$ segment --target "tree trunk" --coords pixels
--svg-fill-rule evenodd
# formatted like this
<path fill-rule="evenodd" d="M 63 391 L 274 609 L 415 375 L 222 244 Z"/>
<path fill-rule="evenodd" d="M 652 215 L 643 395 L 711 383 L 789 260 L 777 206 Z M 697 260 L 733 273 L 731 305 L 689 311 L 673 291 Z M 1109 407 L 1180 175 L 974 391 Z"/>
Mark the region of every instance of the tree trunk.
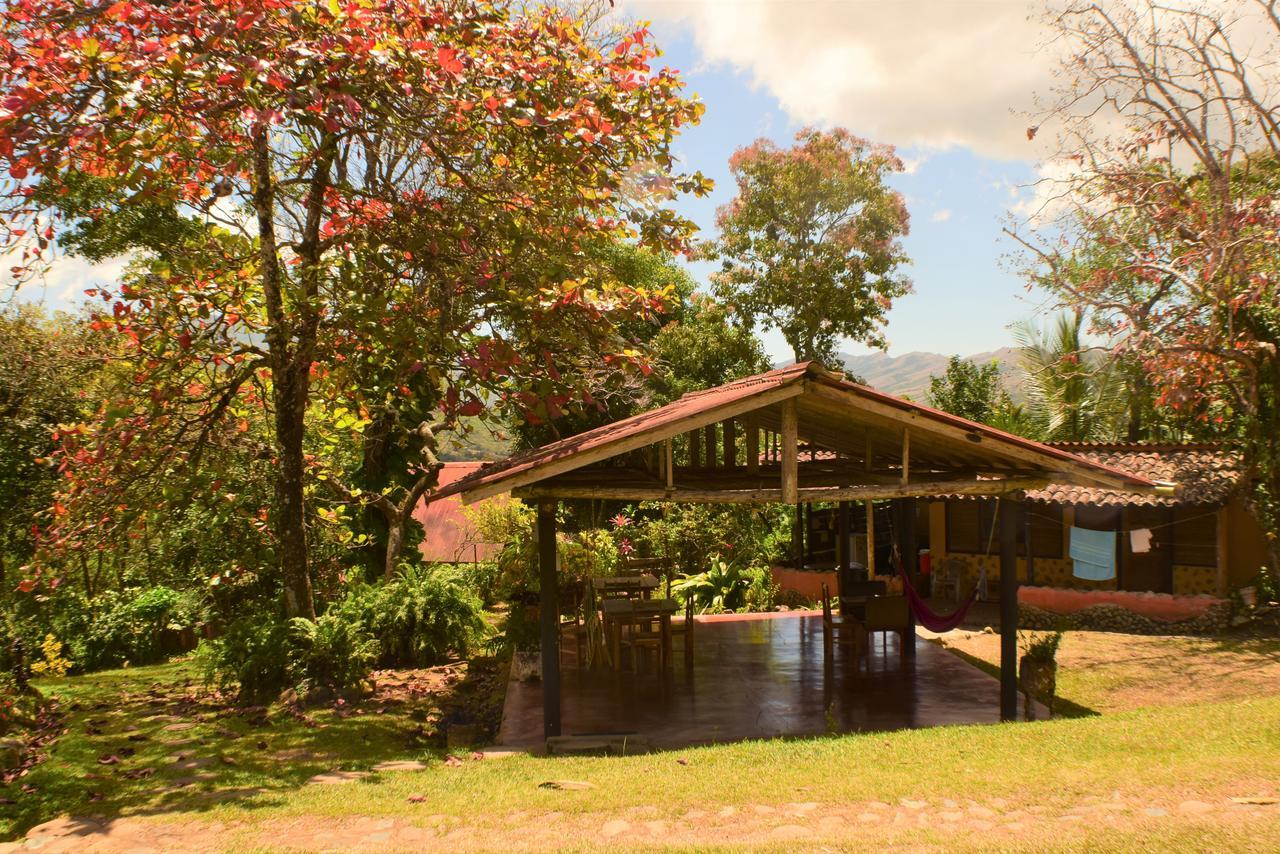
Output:
<path fill-rule="evenodd" d="M 309 568 L 304 498 L 304 478 L 305 462 L 303 448 L 304 424 L 310 365 L 298 366 L 284 366 L 274 370 L 275 431 L 279 458 L 275 483 L 276 509 L 276 537 L 279 544 L 286 616 L 314 618 L 315 612 Z"/>

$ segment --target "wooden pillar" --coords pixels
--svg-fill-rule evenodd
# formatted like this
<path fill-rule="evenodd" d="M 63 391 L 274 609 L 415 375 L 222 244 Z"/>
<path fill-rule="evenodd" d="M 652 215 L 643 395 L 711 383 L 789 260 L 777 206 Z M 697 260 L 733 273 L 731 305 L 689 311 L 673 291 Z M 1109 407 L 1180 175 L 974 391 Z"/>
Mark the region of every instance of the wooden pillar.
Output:
<path fill-rule="evenodd" d="M 746 466 L 748 473 L 755 475 L 759 472 L 760 452 L 760 429 L 754 421 L 748 421 L 744 423 L 745 430 Z"/>
<path fill-rule="evenodd" d="M 1016 570 L 1017 513 L 1020 502 L 1012 498 L 1002 497 L 999 502 L 1000 576 L 999 586 L 1000 596 L 1000 707 L 1001 721 L 1016 721 L 1018 701 L 1017 598 L 1018 584 Z"/>
<path fill-rule="evenodd" d="M 708 425 L 704 428 L 705 458 L 705 468 L 712 469 L 716 467 L 717 459 L 717 428 L 714 423 Z"/>
<path fill-rule="evenodd" d="M 851 524 L 852 509 L 850 501 L 842 501 L 838 503 L 837 518 L 837 560 L 842 579 L 853 562 L 851 550 L 852 544 Z"/>
<path fill-rule="evenodd" d="M 781 487 L 784 503 L 798 504 L 798 460 L 797 456 L 798 436 L 798 418 L 796 402 L 792 397 L 781 404 Z"/>
<path fill-rule="evenodd" d="M 702 444 L 702 434 L 700 430 L 695 429 L 688 433 L 688 444 L 689 466 L 692 470 L 700 468 L 702 464 L 701 460 L 702 454 L 701 448 Z"/>
<path fill-rule="evenodd" d="M 1024 531 L 1026 578 L 1028 585 L 1035 585 L 1035 575 L 1034 558 L 1032 534 L 1032 515 L 1027 510 L 1026 506 L 1022 504 L 1022 514 L 1024 522 Z"/>
<path fill-rule="evenodd" d="M 536 529 L 539 563 L 541 650 L 544 736 L 549 738 L 561 735 L 561 688 L 559 642 L 559 601 L 556 536 L 556 516 L 557 504 L 553 502 L 542 502 L 538 504 Z"/>
<path fill-rule="evenodd" d="M 736 424 L 731 418 L 722 422 L 723 428 L 722 458 L 723 468 L 732 469 L 736 467 L 737 452 L 736 437 Z"/>
<path fill-rule="evenodd" d="M 898 548 L 902 563 L 902 572 L 907 575 L 910 582 L 914 587 L 919 585 L 917 572 L 918 564 L 915 524 L 915 498 L 897 499 L 894 504 L 896 526 L 898 535 Z M 909 656 L 915 654 L 915 612 L 908 609 L 909 627 L 904 639 L 904 652 Z"/>
<path fill-rule="evenodd" d="M 1229 580 L 1228 566 L 1230 557 L 1229 550 L 1229 528 L 1226 505 L 1225 505 L 1216 512 L 1215 540 L 1216 564 L 1216 588 L 1218 597 L 1224 597 L 1228 596 Z"/>
<path fill-rule="evenodd" d="M 867 557 L 868 581 L 876 574 L 875 535 L 874 502 L 868 499 L 865 503 L 867 530 L 866 542 L 867 546 Z"/>

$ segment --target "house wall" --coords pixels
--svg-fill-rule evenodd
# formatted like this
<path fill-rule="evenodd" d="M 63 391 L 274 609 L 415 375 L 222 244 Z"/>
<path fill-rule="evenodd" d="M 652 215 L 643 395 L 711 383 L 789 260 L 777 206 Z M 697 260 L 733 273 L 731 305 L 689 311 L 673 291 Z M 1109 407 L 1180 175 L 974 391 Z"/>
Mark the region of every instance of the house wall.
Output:
<path fill-rule="evenodd" d="M 1220 549 L 1220 555 L 1226 567 L 1225 577 L 1220 577 L 1218 567 L 1173 565 L 1173 591 L 1175 595 L 1221 595 L 1249 583 L 1269 558 L 1265 536 L 1260 525 L 1237 498 L 1223 509 L 1225 549 Z M 929 502 L 929 528 L 933 570 L 939 573 L 941 562 L 948 559 L 959 560 L 964 566 L 962 589 L 976 582 L 983 566 L 987 569 L 988 588 L 994 596 L 999 577 L 999 549 L 988 555 L 946 552 L 946 502 Z M 1069 532 L 1074 520 L 1074 508 L 1066 505 L 1063 509 L 1063 558 L 1035 558 L 1034 563 L 1035 585 L 1086 590 L 1117 590 L 1117 579 L 1096 582 L 1075 578 L 1069 554 Z M 1017 560 L 1018 578 L 1023 583 L 1028 583 L 1026 560 L 1020 556 Z"/>

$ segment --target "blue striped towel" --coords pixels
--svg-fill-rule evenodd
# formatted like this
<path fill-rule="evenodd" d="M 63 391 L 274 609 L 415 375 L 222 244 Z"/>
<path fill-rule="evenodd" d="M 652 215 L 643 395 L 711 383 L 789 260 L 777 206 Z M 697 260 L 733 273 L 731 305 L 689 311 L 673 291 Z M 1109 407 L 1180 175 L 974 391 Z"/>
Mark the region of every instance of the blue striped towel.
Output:
<path fill-rule="evenodd" d="M 1097 531 L 1072 526 L 1070 534 L 1070 555 L 1074 564 L 1073 574 L 1078 578 L 1096 581 L 1110 580 L 1116 577 L 1116 531 Z"/>

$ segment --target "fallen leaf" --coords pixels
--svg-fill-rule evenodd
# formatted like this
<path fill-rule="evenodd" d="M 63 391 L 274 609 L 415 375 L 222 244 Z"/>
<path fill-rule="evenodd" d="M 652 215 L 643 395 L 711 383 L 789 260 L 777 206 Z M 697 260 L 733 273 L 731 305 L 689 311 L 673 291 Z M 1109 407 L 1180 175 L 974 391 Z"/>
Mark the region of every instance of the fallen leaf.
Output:
<path fill-rule="evenodd" d="M 1255 796 L 1251 797 L 1234 797 L 1230 798 L 1231 802 L 1239 804 L 1252 805 L 1271 805 L 1280 804 L 1280 798 L 1260 796 Z"/>
<path fill-rule="evenodd" d="M 426 796 L 421 794 L 413 794 L 408 796 L 407 801 L 411 803 L 422 803 L 427 800 Z"/>
<path fill-rule="evenodd" d="M 480 751 L 473 751 L 471 755 L 471 759 L 479 761 L 484 759 L 485 757 L 484 753 Z"/>
<path fill-rule="evenodd" d="M 90 791 L 88 794 L 89 795 L 88 799 L 91 803 L 100 801 L 105 797 L 102 793 Z"/>
<path fill-rule="evenodd" d="M 564 780 L 559 781 L 547 781 L 539 784 L 539 788 L 576 791 L 593 789 L 594 785 L 587 782 Z"/>
<path fill-rule="evenodd" d="M 112 765 L 117 764 L 122 760 L 118 755 L 108 754 L 109 755 L 100 756 L 97 760 L 98 764 L 105 765 Z"/>
<path fill-rule="evenodd" d="M 224 755 L 220 757 L 220 761 L 225 765 L 232 766 L 238 765 L 236 761 L 233 757 Z"/>
<path fill-rule="evenodd" d="M 450 754 L 445 757 L 444 763 L 447 767 L 458 767 L 463 764 L 462 760 L 456 756 Z"/>
<path fill-rule="evenodd" d="M 675 761 L 679 764 L 683 766 L 687 766 L 690 764 L 688 759 L 684 758 L 679 758 Z"/>

